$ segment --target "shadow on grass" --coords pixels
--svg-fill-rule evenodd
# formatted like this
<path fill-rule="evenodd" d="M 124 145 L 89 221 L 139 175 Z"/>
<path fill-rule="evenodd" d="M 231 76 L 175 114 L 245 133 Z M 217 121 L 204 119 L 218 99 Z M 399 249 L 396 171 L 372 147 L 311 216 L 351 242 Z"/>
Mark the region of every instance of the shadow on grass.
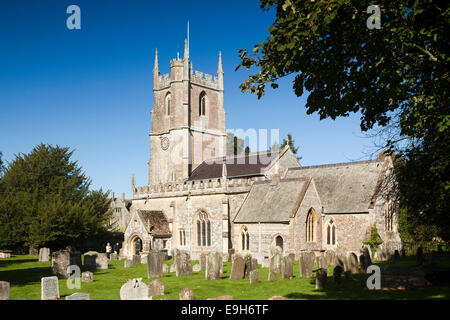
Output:
<path fill-rule="evenodd" d="M 16 264 L 32 262 L 37 262 L 37 259 L 12 259 L 7 260 L 0 260 L 0 267 L 5 267 Z"/>
<path fill-rule="evenodd" d="M 0 271 L 0 279 L 3 281 L 7 281 L 11 283 L 11 285 L 18 286 L 23 286 L 31 283 L 40 282 L 42 277 L 46 277 L 53 276 L 52 272 L 50 267 L 36 267 L 34 268 L 21 269 Z"/>

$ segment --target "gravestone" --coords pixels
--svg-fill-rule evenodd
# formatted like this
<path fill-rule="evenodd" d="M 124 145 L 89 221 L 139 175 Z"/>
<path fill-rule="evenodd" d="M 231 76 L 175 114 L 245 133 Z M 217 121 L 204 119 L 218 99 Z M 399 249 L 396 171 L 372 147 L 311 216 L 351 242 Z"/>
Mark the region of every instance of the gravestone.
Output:
<path fill-rule="evenodd" d="M 245 267 L 244 274 L 245 278 L 249 278 L 250 276 L 250 272 L 257 269 L 258 267 L 257 259 L 251 257 L 253 256 L 249 255 L 246 255 L 245 259 L 244 257 L 245 263 Z"/>
<path fill-rule="evenodd" d="M 259 282 L 259 271 L 257 270 L 252 270 L 250 273 L 250 284 L 255 284 Z"/>
<path fill-rule="evenodd" d="M 230 274 L 230 280 L 239 280 L 244 278 L 245 274 L 244 275 L 245 269 L 245 260 L 238 254 L 234 254 L 232 260 L 232 266 Z"/>
<path fill-rule="evenodd" d="M 164 256 L 165 255 L 157 251 L 150 251 L 147 256 L 147 274 L 148 278 L 159 277 L 161 276 L 162 272 L 162 268 Z"/>
<path fill-rule="evenodd" d="M 320 291 L 325 289 L 327 278 L 327 269 L 321 268 L 319 268 L 316 272 L 316 278 L 315 289 Z"/>
<path fill-rule="evenodd" d="M 163 264 L 162 267 L 162 273 L 164 274 L 169 272 L 169 269 L 167 264 Z"/>
<path fill-rule="evenodd" d="M 352 274 L 356 274 L 359 272 L 358 263 L 358 259 L 355 253 L 351 252 L 349 252 L 347 257 L 348 261 L 348 271 L 351 271 Z"/>
<path fill-rule="evenodd" d="M 179 300 L 194 300 L 194 293 L 192 289 L 190 288 L 183 288 L 179 293 Z"/>
<path fill-rule="evenodd" d="M 367 264 L 367 266 L 370 266 L 372 264 L 371 253 L 370 247 L 367 245 L 365 245 L 362 249 L 362 254 L 365 256 L 365 260 Z"/>
<path fill-rule="evenodd" d="M 336 266 L 340 266 L 344 271 L 346 271 L 348 267 L 347 259 L 345 255 L 343 254 L 337 254 L 336 257 Z"/>
<path fill-rule="evenodd" d="M 149 285 L 149 296 L 153 297 L 154 296 L 159 296 L 164 295 L 165 290 L 165 286 L 163 282 L 160 280 L 156 279 L 156 280 L 151 281 Z"/>
<path fill-rule="evenodd" d="M 228 261 L 232 261 L 232 258 L 235 253 L 235 249 L 229 249 L 228 252 Z"/>
<path fill-rule="evenodd" d="M 416 264 L 419 266 L 423 265 L 424 260 L 423 253 L 423 249 L 424 248 L 420 247 L 417 249 L 416 256 Z"/>
<path fill-rule="evenodd" d="M 328 265 L 334 266 L 332 267 L 336 266 L 336 255 L 334 251 L 330 250 L 325 252 L 325 257 Z"/>
<path fill-rule="evenodd" d="M 205 253 L 201 253 L 200 256 L 200 268 L 202 269 L 206 268 L 206 259 L 207 255 Z"/>
<path fill-rule="evenodd" d="M 339 265 L 338 265 L 334 267 L 333 274 L 333 281 L 336 282 L 340 282 L 342 278 L 343 271 L 343 267 L 342 267 Z"/>
<path fill-rule="evenodd" d="M 118 254 L 115 253 L 111 253 L 110 256 L 110 260 L 119 260 L 119 258 Z"/>
<path fill-rule="evenodd" d="M 195 264 L 194 266 L 193 264 L 192 271 L 195 272 L 199 272 L 201 271 L 201 267 L 200 264 Z"/>
<path fill-rule="evenodd" d="M 52 257 L 51 268 L 53 274 L 59 278 L 63 278 L 67 279 L 69 276 L 68 272 L 67 274 L 67 269 L 71 264 L 71 254 L 69 251 L 65 250 L 61 250 L 52 253 Z"/>
<path fill-rule="evenodd" d="M 295 262 L 295 253 L 291 253 L 287 256 L 291 259 L 293 265 Z"/>
<path fill-rule="evenodd" d="M 322 256 L 318 256 L 317 258 L 316 256 L 316 264 L 318 268 L 322 268 L 328 270 L 328 265 L 326 257 Z"/>
<path fill-rule="evenodd" d="M 59 292 L 58 277 L 56 276 L 52 276 L 50 277 L 45 277 L 41 278 L 41 300 L 59 300 L 60 297 Z"/>
<path fill-rule="evenodd" d="M 269 257 L 264 257 L 264 258 L 262 262 L 262 268 L 269 268 L 270 266 L 270 261 Z"/>
<path fill-rule="evenodd" d="M 10 283 L 5 281 L 0 281 L 0 300 L 9 300 L 10 296 Z"/>
<path fill-rule="evenodd" d="M 281 273 L 282 255 L 278 251 L 274 251 L 274 253 L 270 259 L 270 261 L 269 270 L 276 274 L 277 274 Z"/>
<path fill-rule="evenodd" d="M 368 264 L 366 260 L 366 256 L 362 254 L 359 256 L 359 260 L 361 272 L 365 273 L 367 272 Z"/>
<path fill-rule="evenodd" d="M 140 254 L 140 263 L 143 264 L 147 264 L 148 260 L 148 254 L 142 254 L 144 253 Z"/>
<path fill-rule="evenodd" d="M 269 269 L 268 277 L 268 281 L 276 281 L 277 277 L 277 274 Z"/>
<path fill-rule="evenodd" d="M 96 268 L 100 270 L 104 270 L 108 269 L 108 259 L 105 255 L 100 253 L 100 254 L 96 256 Z"/>
<path fill-rule="evenodd" d="M 120 289 L 120 300 L 150 300 L 149 295 L 149 290 L 148 286 L 144 283 L 142 282 L 142 278 L 138 278 L 136 279 L 129 279 Z"/>
<path fill-rule="evenodd" d="M 188 252 L 180 250 L 176 250 L 176 252 L 174 256 L 174 262 L 175 266 L 176 276 L 188 275 L 192 274 L 192 268 L 190 256 Z"/>
<path fill-rule="evenodd" d="M 175 273 L 176 272 L 176 268 L 175 264 L 172 264 L 170 267 L 170 273 Z"/>
<path fill-rule="evenodd" d="M 48 262 L 50 258 L 50 249 L 48 248 L 40 248 L 39 251 L 39 262 Z"/>
<path fill-rule="evenodd" d="M 220 279 L 221 268 L 222 264 L 222 257 L 220 253 L 216 252 L 212 252 L 207 256 L 206 257 L 205 261 L 206 259 L 205 279 L 208 280 L 213 280 Z"/>
<path fill-rule="evenodd" d="M 299 261 L 300 277 L 305 278 L 311 278 L 312 276 L 312 272 L 314 264 L 314 261 L 311 254 L 308 252 L 300 252 L 299 257 Z"/>
<path fill-rule="evenodd" d="M 84 254 L 84 266 L 93 267 L 94 267 L 101 270 L 108 269 L 108 258 L 102 253 L 97 252 L 93 251 L 89 251 Z"/>
<path fill-rule="evenodd" d="M 93 280 L 93 273 L 89 271 L 85 271 L 87 272 L 83 272 L 81 278 L 82 282 L 92 282 Z"/>
<path fill-rule="evenodd" d="M 281 271 L 283 280 L 284 279 L 292 279 L 293 277 L 293 265 L 292 258 L 289 256 L 287 256 L 282 259 Z"/>
<path fill-rule="evenodd" d="M 82 293 L 76 292 L 78 293 L 75 293 L 66 297 L 65 300 L 90 300 L 90 295 L 86 293 Z"/>
<path fill-rule="evenodd" d="M 133 266 L 133 261 L 128 259 L 125 259 L 124 262 L 124 268 L 132 268 Z"/>
<path fill-rule="evenodd" d="M 140 255 L 133 255 L 132 257 L 133 265 L 138 264 L 142 263 L 141 262 L 141 258 Z"/>
<path fill-rule="evenodd" d="M 36 246 L 30 246 L 29 249 L 29 255 L 37 255 L 39 254 L 38 247 Z"/>
<path fill-rule="evenodd" d="M 5 251 L 1 252 L 0 253 L 0 258 L 10 258 L 11 256 L 12 255 L 8 252 L 3 252 Z"/>

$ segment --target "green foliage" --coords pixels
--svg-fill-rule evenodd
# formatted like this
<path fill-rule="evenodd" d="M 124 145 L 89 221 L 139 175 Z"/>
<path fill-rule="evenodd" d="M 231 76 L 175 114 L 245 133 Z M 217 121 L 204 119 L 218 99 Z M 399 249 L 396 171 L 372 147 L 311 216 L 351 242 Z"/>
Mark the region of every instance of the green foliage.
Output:
<path fill-rule="evenodd" d="M 291 134 L 288 134 L 286 139 L 283 139 L 283 142 L 280 149 L 284 148 L 287 145 L 289 145 L 290 148 L 295 155 L 297 154 L 299 147 L 295 147 L 295 142 L 293 139 Z M 302 158 L 303 157 L 297 156 L 297 160 L 300 161 Z"/>
<path fill-rule="evenodd" d="M 237 137 L 232 133 L 231 132 L 227 132 L 227 140 L 226 144 L 227 150 L 227 154 L 228 156 L 242 154 L 244 153 L 244 140 Z"/>
<path fill-rule="evenodd" d="M 41 144 L 36 147 L 28 154 L 19 154 L 5 169 L 1 182 L 2 187 L 0 201 L 0 247 L 17 248 L 24 246 L 47 246 L 51 248 L 59 248 L 71 245 L 76 247 L 78 242 L 104 232 L 106 223 L 109 219 L 110 211 L 107 202 L 107 192 L 89 190 L 90 182 L 76 162 L 70 160 L 73 153 L 70 149 Z"/>
<path fill-rule="evenodd" d="M 371 235 L 369 240 L 362 243 L 369 245 L 371 249 L 372 253 L 372 255 L 373 257 L 378 247 L 382 242 L 381 238 L 377 230 L 376 224 L 374 224 L 371 229 Z"/>
<path fill-rule="evenodd" d="M 307 0 L 261 0 L 261 8 L 265 10 L 276 9 L 276 18 L 269 30 L 269 37 L 251 50 L 239 49 L 241 61 L 237 68 L 257 68 L 240 87 L 243 92 L 256 93 L 260 99 L 264 94 L 266 84 L 270 84 L 272 88 L 278 88 L 277 79 L 294 74 L 293 89 L 297 97 L 309 92 L 306 105 L 307 114 L 318 113 L 321 119 L 345 117 L 352 113 L 361 113 L 361 128 L 364 132 L 378 127 L 388 135 L 384 138 L 384 148 L 401 156 L 404 162 L 398 169 L 399 183 L 402 200 L 412 220 L 422 221 L 422 225 L 437 227 L 437 233 L 445 239 L 450 239 L 450 181 L 449 156 L 450 152 L 449 79 L 450 51 L 449 45 L 450 15 L 449 2 L 445 0 L 381 0 L 376 3 L 370 1 L 334 0 L 315 1 Z M 367 8 L 375 3 L 381 10 L 381 29 L 368 29 L 366 24 L 370 14 L 366 13 Z"/>

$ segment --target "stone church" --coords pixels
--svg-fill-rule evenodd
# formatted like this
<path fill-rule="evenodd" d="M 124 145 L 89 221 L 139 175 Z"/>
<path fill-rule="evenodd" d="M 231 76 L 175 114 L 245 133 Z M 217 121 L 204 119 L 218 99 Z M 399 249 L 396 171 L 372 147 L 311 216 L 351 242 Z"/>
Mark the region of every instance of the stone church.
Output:
<path fill-rule="evenodd" d="M 273 246 L 280 246 L 285 254 L 293 253 L 297 255 L 304 250 L 311 250 L 318 253 L 341 247 L 348 251 L 358 251 L 364 241 L 369 240 L 371 227 L 375 224 L 387 250 L 398 249 L 401 245 L 397 224 L 397 209 L 391 193 L 392 187 L 392 160 L 388 157 L 366 161 L 302 167 L 288 145 L 283 149 L 232 156 L 226 156 L 226 136 L 222 60 L 219 52 L 217 75 L 204 74 L 194 70 L 189 57 L 189 48 L 186 40 L 183 58 L 178 57 L 170 61 L 170 74 L 160 74 L 157 50 L 153 72 L 153 89 L 154 101 L 151 113 L 150 150 L 148 185 L 136 186 L 132 176 L 132 202 L 129 221 L 125 227 L 122 254 L 127 257 L 153 249 L 170 251 L 175 248 L 190 251 L 192 259 L 198 259 L 202 252 L 220 251 L 225 256 L 231 248 L 244 254 L 250 253 L 261 262 Z"/>

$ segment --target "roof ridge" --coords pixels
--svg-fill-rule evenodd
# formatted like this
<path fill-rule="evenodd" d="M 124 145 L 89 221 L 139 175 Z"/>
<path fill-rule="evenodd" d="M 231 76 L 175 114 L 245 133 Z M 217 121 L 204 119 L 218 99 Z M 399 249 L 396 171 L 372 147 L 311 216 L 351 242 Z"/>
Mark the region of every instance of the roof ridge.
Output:
<path fill-rule="evenodd" d="M 346 162 L 336 163 L 317 165 L 306 166 L 290 168 L 287 170 L 298 170 L 312 168 L 317 168 L 324 167 L 322 168 L 329 167 L 334 167 L 339 166 L 352 165 L 368 163 L 380 162 L 384 162 L 384 159 L 374 159 L 370 160 L 354 161 Z"/>

